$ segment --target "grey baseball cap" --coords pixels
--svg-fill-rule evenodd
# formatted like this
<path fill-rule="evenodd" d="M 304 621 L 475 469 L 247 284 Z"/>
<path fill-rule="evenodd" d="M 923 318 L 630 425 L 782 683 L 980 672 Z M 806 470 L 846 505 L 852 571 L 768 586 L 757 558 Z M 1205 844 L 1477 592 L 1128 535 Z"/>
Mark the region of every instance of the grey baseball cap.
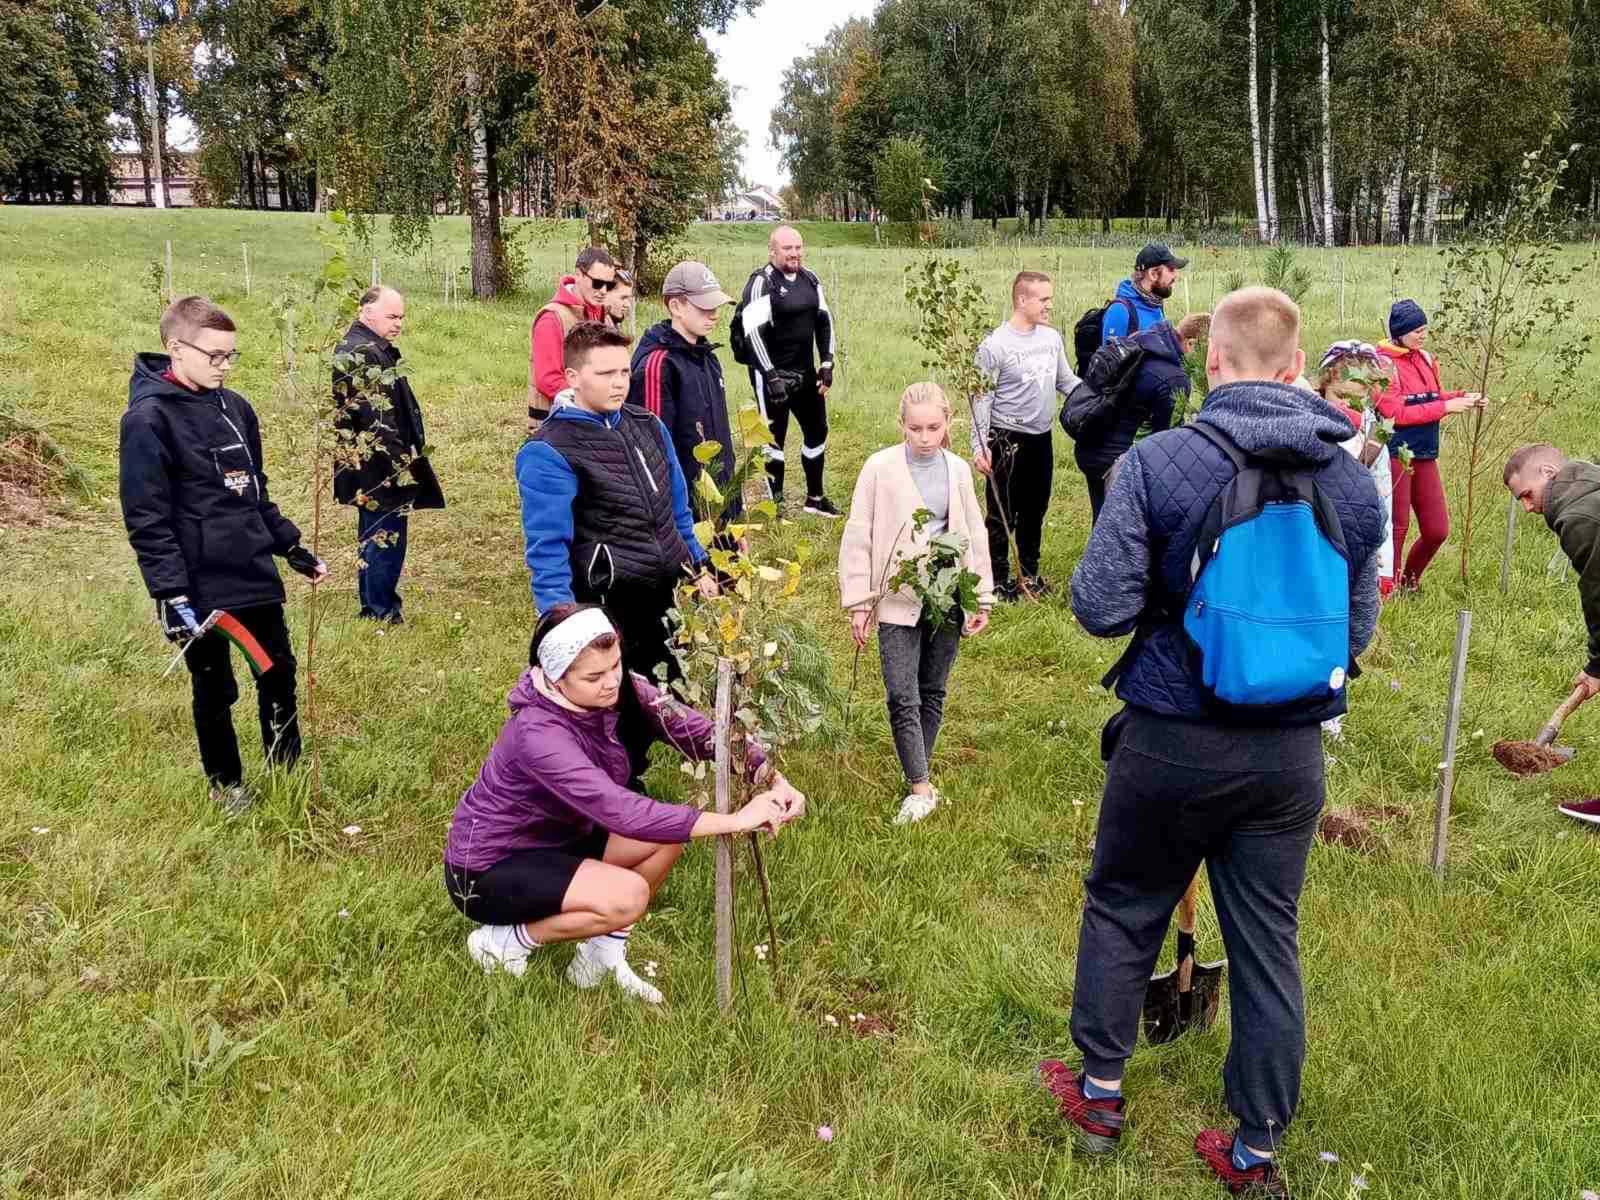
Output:
<path fill-rule="evenodd" d="M 674 266 L 667 274 L 662 287 L 663 298 L 684 297 L 701 309 L 714 309 L 734 299 L 723 291 L 715 275 L 705 264 L 695 261 L 685 261 Z"/>

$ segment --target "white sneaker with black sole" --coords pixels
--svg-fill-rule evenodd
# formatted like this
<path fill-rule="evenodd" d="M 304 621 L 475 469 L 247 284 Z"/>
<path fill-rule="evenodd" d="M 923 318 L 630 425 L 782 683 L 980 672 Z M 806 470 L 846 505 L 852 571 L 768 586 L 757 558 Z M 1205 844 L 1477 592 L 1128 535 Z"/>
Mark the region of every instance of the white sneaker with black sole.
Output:
<path fill-rule="evenodd" d="M 809 515 L 821 517 L 828 519 L 838 519 L 843 515 L 826 496 L 813 497 L 807 496 L 803 508 L 803 512 Z"/>
<path fill-rule="evenodd" d="M 487 974 L 503 969 L 516 978 L 524 974 L 531 951 L 518 940 L 515 925 L 481 925 L 468 934 L 467 947 L 470 956 Z"/>

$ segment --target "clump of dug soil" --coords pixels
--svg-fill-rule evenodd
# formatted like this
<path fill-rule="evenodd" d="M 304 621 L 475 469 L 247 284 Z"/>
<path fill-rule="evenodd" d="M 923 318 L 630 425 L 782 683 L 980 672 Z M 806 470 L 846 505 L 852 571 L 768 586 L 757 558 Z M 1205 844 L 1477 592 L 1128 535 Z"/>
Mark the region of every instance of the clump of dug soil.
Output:
<path fill-rule="evenodd" d="M 1539 746 L 1530 741 L 1502 740 L 1495 743 L 1492 748 L 1493 757 L 1510 772 L 1521 779 L 1544 773 L 1567 762 L 1569 756 L 1547 747 Z"/>
<path fill-rule="evenodd" d="M 1351 808 L 1334 808 L 1324 812 L 1319 821 L 1317 837 L 1325 843 L 1343 846 L 1358 851 L 1366 851 L 1372 847 L 1373 835 L 1370 824 L 1362 814 Z"/>
<path fill-rule="evenodd" d="M 42 527 L 56 523 L 64 493 L 79 482 L 77 474 L 55 443 L 41 432 L 0 421 L 0 526 Z"/>

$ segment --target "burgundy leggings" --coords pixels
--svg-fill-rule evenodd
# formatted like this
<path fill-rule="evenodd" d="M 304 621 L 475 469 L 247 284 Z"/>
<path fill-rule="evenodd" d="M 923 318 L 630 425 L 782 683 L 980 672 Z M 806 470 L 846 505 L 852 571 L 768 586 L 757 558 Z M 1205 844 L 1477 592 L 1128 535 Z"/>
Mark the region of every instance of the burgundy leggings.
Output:
<path fill-rule="evenodd" d="M 1436 460 L 1415 459 L 1408 473 L 1396 457 L 1391 462 L 1394 561 L 1403 584 L 1414 585 L 1449 535 L 1449 514 Z M 1413 509 L 1417 516 L 1418 539 L 1407 558 L 1403 553 Z"/>

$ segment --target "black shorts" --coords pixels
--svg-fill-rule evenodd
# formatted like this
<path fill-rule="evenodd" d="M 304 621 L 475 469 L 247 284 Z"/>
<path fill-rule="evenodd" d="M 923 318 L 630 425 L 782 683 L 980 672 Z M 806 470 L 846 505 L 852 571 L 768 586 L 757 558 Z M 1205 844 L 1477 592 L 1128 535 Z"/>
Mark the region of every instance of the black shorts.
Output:
<path fill-rule="evenodd" d="M 517 851 L 482 871 L 466 870 L 444 862 L 445 887 L 457 909 L 474 922 L 499 925 L 535 922 L 560 913 L 565 895 L 583 860 L 602 860 L 609 836 L 608 831 L 598 827 L 588 835 L 564 846 Z"/>

